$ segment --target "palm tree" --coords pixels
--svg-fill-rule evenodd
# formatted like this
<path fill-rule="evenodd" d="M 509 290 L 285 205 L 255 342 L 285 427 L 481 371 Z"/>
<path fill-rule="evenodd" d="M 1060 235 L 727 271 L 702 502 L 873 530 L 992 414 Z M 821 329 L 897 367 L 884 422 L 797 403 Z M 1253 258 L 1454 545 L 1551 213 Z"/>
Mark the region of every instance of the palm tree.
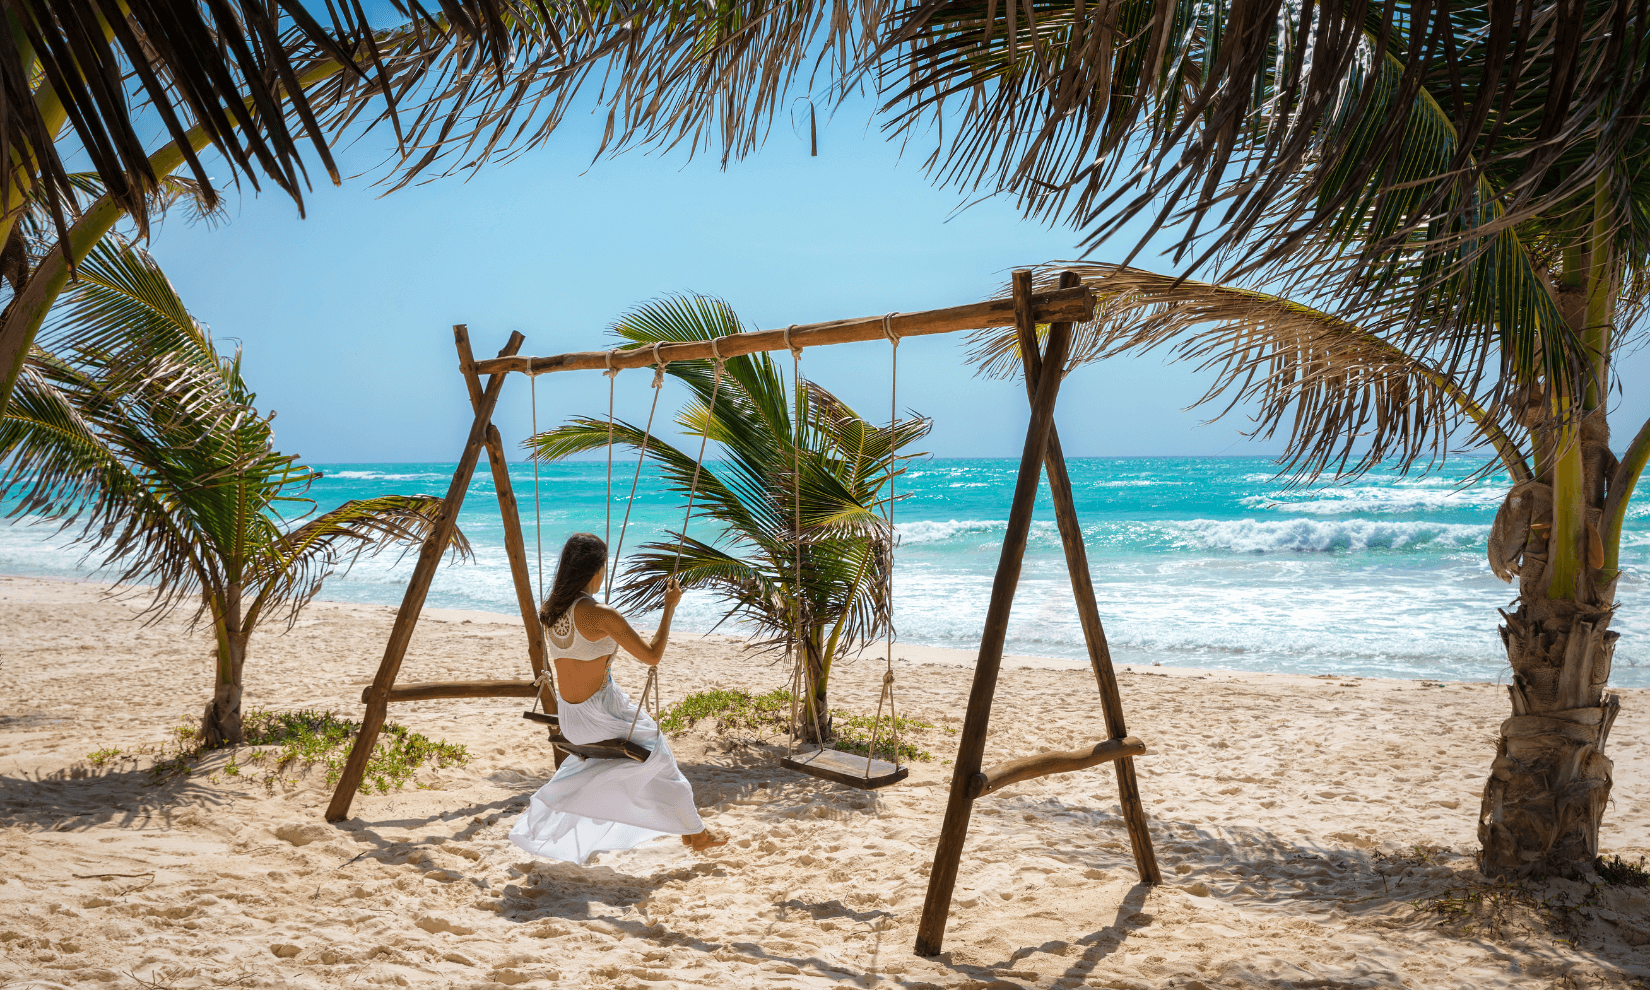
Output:
<path fill-rule="evenodd" d="M 788 384 L 779 366 L 766 353 L 729 358 L 719 385 L 710 361 L 671 362 L 664 371 L 686 385 L 695 397 L 675 418 L 684 433 L 716 442 L 722 456 L 697 466 L 696 456 L 628 422 L 614 422 L 613 442 L 654 459 L 668 488 L 687 499 L 698 471 L 694 509 L 723 527 L 709 542 L 675 530 L 629 557 L 614 599 L 620 609 L 649 609 L 661 606 L 665 583 L 675 573 L 684 588 L 707 588 L 727 606 L 724 616 L 752 624 L 765 646 L 798 645 L 814 688 L 803 725 L 810 739 L 815 715 L 825 740 L 832 738 L 827 692 L 833 661 L 855 644 L 876 640 L 891 621 L 886 582 L 893 541 L 885 519 L 889 482 L 915 454 L 901 452 L 928 433 L 932 421 L 915 415 L 888 426 L 873 426 L 819 384 L 798 378 Z M 720 337 L 748 330 L 724 301 L 698 295 L 665 298 L 636 308 L 613 325 L 615 334 L 632 347 Z M 531 438 L 526 444 L 536 458 L 551 461 L 606 447 L 610 437 L 607 419 L 585 416 Z"/>
<path fill-rule="evenodd" d="M 1603 405 L 1588 410 L 1560 379 L 1525 391 L 1512 403 L 1490 401 L 1491 383 L 1473 386 L 1470 368 L 1451 369 L 1335 312 L 1273 294 L 1111 265 L 1058 265 L 1079 272 L 1101 298 L 1095 320 L 1079 328 L 1072 366 L 1168 345 L 1175 360 L 1191 361 L 1215 378 L 1199 405 L 1220 398 L 1225 412 L 1242 403 L 1256 419 L 1253 435 L 1268 439 L 1287 429 L 1285 468 L 1302 481 L 1329 471 L 1341 479 L 1393 461 L 1404 471 L 1426 456 L 1441 461 L 1452 438 L 1463 428 L 1489 449 L 1513 482 L 1491 529 L 1487 551 L 1491 569 L 1503 580 L 1519 577 L 1519 608 L 1500 629 L 1513 670 L 1512 717 L 1504 722 L 1480 811 L 1480 867 L 1486 875 L 1572 875 L 1591 866 L 1598 853 L 1598 832 L 1610 792 L 1612 763 L 1603 752 L 1621 701 L 1605 692 L 1618 633 L 1608 630 L 1626 502 L 1650 455 L 1649 423 L 1620 462 L 1608 451 Z M 977 334 L 975 356 L 986 374 L 1009 378 L 1019 366 L 1012 330 Z M 1566 555 L 1556 509 L 1565 499 L 1584 510 L 1585 529 Z M 1640 276 L 1622 294 L 1636 307 L 1650 294 Z M 1570 456 L 1582 462 L 1579 480 L 1562 469 Z"/>
<path fill-rule="evenodd" d="M 195 620 L 210 619 L 216 640 L 215 688 L 202 720 L 207 745 L 240 742 L 242 674 L 253 629 L 270 613 L 283 613 L 290 625 L 334 570 L 389 545 L 414 546 L 423 539 L 443 502 L 436 496 L 386 496 L 352 501 L 304 520 L 305 489 L 319 474 L 273 448 L 272 415 L 260 415 L 242 375 L 240 356 L 220 356 L 207 330 L 193 319 L 152 257 L 112 234 L 87 256 L 78 281 L 43 345 L 33 348 L 18 384 L 16 399 L 0 422 L 0 499 L 16 498 L 11 515 L 36 514 L 56 522 L 121 583 L 152 583 L 151 612 L 159 616 L 190 600 L 199 602 Z M 462 536 L 455 536 L 454 551 L 468 553 Z"/>
<path fill-rule="evenodd" d="M 1336 25 L 1320 21 L 1309 45 L 1296 43 L 1287 6 L 1262 30 L 1237 18 L 1224 27 L 1192 18 L 1164 53 L 1187 75 L 1184 104 L 1208 111 L 1195 123 L 1132 72 L 1122 104 L 1076 111 L 1036 132 L 1064 83 L 1005 69 L 1001 87 L 1020 87 L 979 112 L 990 121 L 968 137 L 981 154 L 1021 141 L 1001 162 L 1025 167 L 1022 189 L 1047 214 L 1097 217 L 1100 172 L 1072 171 L 1083 182 L 1060 184 L 1050 172 L 1081 136 L 1088 158 L 1114 134 L 1161 161 L 1175 131 L 1129 121 L 1134 113 L 1158 113 L 1187 125 L 1182 137 L 1227 165 L 1218 175 L 1186 161 L 1138 180 L 1137 189 L 1194 195 L 1191 207 L 1158 208 L 1189 222 L 1175 246 L 1214 274 L 1208 281 L 1178 280 L 1118 265 L 1088 267 L 1106 302 L 1076 361 L 1176 340 L 1176 353 L 1217 372 L 1209 395 L 1258 403 L 1260 435 L 1288 429 L 1286 468 L 1301 477 L 1354 474 L 1391 458 L 1406 470 L 1422 458 L 1442 458 L 1451 429 L 1465 420 L 1515 479 L 1491 534 L 1490 564 L 1502 578 L 1519 577 L 1519 607 L 1502 630 L 1512 668 L 1512 720 L 1505 723 L 1480 813 L 1481 867 L 1487 874 L 1572 873 L 1590 864 L 1610 784 L 1610 762 L 1601 752 L 1620 702 L 1604 695 L 1616 634 L 1609 631 L 1625 506 L 1650 454 L 1650 423 L 1618 458 L 1610 451 L 1607 402 L 1612 356 L 1644 310 L 1650 235 L 1650 131 L 1637 102 L 1650 92 L 1635 13 L 1610 1 L 1577 5 L 1479 9 L 1372 7 L 1351 29 L 1355 49 L 1340 63 L 1318 41 Z M 1246 55 L 1263 55 L 1251 109 L 1222 118 L 1201 96 Z M 1004 372 L 1011 334 L 985 342 L 982 357 Z M 1319 83 L 1291 74 L 1288 63 L 1307 54 Z M 1223 227 L 1201 234 L 1196 223 L 1218 202 Z M 960 40 L 951 67 L 984 51 Z M 1178 182 L 1203 175 L 1205 186 L 1160 184 L 1178 168 Z M 1315 109 L 1306 93 L 1327 84 Z"/>

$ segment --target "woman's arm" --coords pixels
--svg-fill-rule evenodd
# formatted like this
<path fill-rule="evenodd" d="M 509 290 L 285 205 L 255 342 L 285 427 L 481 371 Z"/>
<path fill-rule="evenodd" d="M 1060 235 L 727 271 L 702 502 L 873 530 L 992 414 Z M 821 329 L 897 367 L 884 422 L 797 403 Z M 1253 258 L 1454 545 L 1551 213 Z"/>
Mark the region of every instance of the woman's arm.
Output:
<path fill-rule="evenodd" d="M 673 578 L 667 585 L 664 609 L 651 643 L 644 642 L 622 613 L 612 607 L 589 601 L 587 615 L 592 621 L 581 623 L 581 627 L 594 627 L 594 632 L 612 637 L 621 648 L 645 665 L 655 666 L 662 660 L 667 643 L 674 610 L 681 597 L 681 589 Z M 587 638 L 600 638 L 600 635 Z"/>

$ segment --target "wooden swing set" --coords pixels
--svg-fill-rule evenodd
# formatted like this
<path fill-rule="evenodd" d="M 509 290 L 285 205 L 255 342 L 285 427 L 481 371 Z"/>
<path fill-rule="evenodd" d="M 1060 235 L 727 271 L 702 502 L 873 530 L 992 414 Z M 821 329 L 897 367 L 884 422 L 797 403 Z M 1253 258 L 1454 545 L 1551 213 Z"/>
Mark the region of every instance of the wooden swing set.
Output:
<path fill-rule="evenodd" d="M 557 699 L 503 443 L 491 418 L 509 372 L 537 375 L 567 370 L 622 370 L 655 366 L 655 388 L 665 363 L 714 360 L 719 381 L 722 360 L 745 354 L 790 349 L 795 359 L 805 347 L 887 338 L 895 349 L 902 338 L 1015 325 L 1031 413 L 984 627 L 948 798 L 915 947 L 921 956 L 940 952 L 974 801 L 1012 783 L 1114 762 L 1122 811 L 1141 882 L 1161 884 L 1132 760 L 1147 751 L 1144 742 L 1128 733 L 1118 686 L 1099 614 L 1070 482 L 1053 415 L 1075 323 L 1092 319 L 1096 298 L 1074 273 L 1063 273 L 1055 291 L 1033 293 L 1031 271 L 1014 272 L 1012 297 L 956 307 L 728 335 L 708 340 L 542 357 L 518 356 L 524 337 L 515 332 L 496 358 L 476 361 L 464 325 L 454 326 L 455 343 L 475 418 L 441 510 L 423 544 L 373 683 L 362 693 L 363 723 L 324 816 L 334 822 L 346 819 L 391 703 L 454 698 L 514 697 L 535 699 L 544 709 L 526 716 L 549 725 L 558 763 L 568 754 L 597 759 L 645 759 L 646 749 L 626 738 L 579 745 L 559 736 Z M 1039 484 L 1045 468 L 1091 667 L 1097 683 L 1108 736 L 1084 749 L 1036 754 L 984 767 L 984 748 L 1014 594 L 1017 586 Z M 462 503 L 483 448 L 487 454 L 503 518 L 506 553 L 526 634 L 533 680 L 436 682 L 396 686 L 396 678 L 437 568 L 453 536 Z M 874 759 L 874 750 L 863 757 L 824 748 L 782 761 L 786 768 L 863 789 L 886 786 L 906 777 L 894 738 L 894 763 Z M 882 694 L 892 712 L 892 633 Z M 813 695 L 811 682 L 793 679 L 793 694 Z M 1039 348 L 1036 327 L 1049 324 L 1046 347 Z"/>

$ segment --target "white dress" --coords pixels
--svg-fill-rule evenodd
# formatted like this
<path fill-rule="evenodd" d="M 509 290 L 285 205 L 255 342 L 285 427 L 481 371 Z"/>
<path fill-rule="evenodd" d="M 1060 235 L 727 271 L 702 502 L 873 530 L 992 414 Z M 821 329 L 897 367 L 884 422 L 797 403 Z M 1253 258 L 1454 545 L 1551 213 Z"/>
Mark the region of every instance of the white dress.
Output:
<path fill-rule="evenodd" d="M 561 733 L 572 743 L 591 743 L 626 737 L 652 751 L 643 763 L 627 759 L 587 759 L 571 754 L 548 783 L 532 796 L 528 810 L 518 819 L 509 836 L 513 843 L 535 856 L 581 864 L 598 851 L 628 849 L 660 836 L 696 834 L 703 829 L 689 782 L 681 775 L 667 741 L 647 713 L 640 713 L 610 676 L 593 696 L 580 703 L 559 702 Z M 588 661 L 611 655 L 618 647 L 609 636 L 594 642 L 584 637 L 571 619 L 577 603 L 549 630 L 553 654 Z"/>

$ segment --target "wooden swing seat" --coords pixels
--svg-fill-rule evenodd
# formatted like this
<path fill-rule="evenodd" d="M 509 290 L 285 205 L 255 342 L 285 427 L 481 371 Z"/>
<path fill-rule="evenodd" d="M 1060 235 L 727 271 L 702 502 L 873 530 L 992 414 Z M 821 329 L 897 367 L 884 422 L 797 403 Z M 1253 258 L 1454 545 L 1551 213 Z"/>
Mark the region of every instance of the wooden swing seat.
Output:
<path fill-rule="evenodd" d="M 573 743 L 562 736 L 556 716 L 534 711 L 523 712 L 523 718 L 549 726 L 549 740 L 555 748 L 571 754 L 593 759 L 628 759 L 638 762 L 645 762 L 651 751 L 636 743 L 623 739 L 616 738 L 588 744 Z"/>
<path fill-rule="evenodd" d="M 909 768 L 832 749 L 822 749 L 782 759 L 781 765 L 791 770 L 820 779 L 831 781 L 862 790 L 874 790 L 897 783 L 909 777 Z"/>

